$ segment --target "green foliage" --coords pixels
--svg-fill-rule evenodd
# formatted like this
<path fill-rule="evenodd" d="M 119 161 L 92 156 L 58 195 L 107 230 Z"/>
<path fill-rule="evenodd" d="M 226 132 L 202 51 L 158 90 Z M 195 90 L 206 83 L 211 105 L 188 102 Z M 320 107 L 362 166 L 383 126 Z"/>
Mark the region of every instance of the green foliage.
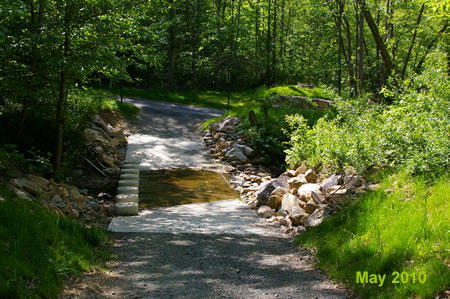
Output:
<path fill-rule="evenodd" d="M 3 144 L 0 148 L 0 171 L 3 175 L 10 176 L 14 176 L 19 168 L 23 168 L 26 162 L 26 160 L 23 155 L 23 154 L 18 151 L 16 146 L 12 144 Z"/>
<path fill-rule="evenodd" d="M 103 261 L 109 254 L 101 245 L 107 240 L 107 236 L 103 230 L 98 228 L 85 228 L 73 220 L 51 214 L 36 203 L 17 199 L 1 187 L 0 194 L 0 244 L 0 297 L 5 298 L 56 297 L 61 289 L 62 280 L 68 276 L 78 275 L 82 272 L 102 265 Z"/>
<path fill-rule="evenodd" d="M 423 75 L 417 78 L 416 85 L 420 90 L 404 88 L 398 91 L 383 91 L 394 99 L 394 105 L 371 105 L 364 99 L 351 100 L 337 99 L 336 108 L 338 112 L 338 117 L 334 119 L 323 118 L 310 130 L 305 129 L 304 120 L 297 116 L 288 116 L 287 120 L 291 129 L 287 161 L 290 166 L 294 167 L 307 159 L 311 164 L 316 165 L 320 164 L 332 170 L 339 170 L 351 165 L 361 172 L 373 166 L 382 167 L 401 167 L 414 174 L 429 173 L 440 173 L 447 170 L 450 145 L 448 120 L 450 117 L 447 105 L 447 100 L 450 95 L 446 72 L 443 68 L 430 67 Z"/>
<path fill-rule="evenodd" d="M 405 173 L 396 173 L 383 179 L 379 190 L 360 196 L 357 204 L 353 204 L 346 210 L 327 219 L 320 226 L 309 230 L 298 238 L 298 244 L 316 248 L 320 267 L 333 277 L 337 278 L 356 290 L 358 294 L 366 298 L 381 297 L 385 298 L 430 297 L 448 288 L 450 280 L 450 273 L 447 266 L 450 256 L 448 250 L 450 243 L 448 232 L 450 221 L 449 207 L 450 199 L 448 188 L 448 176 L 439 177 L 431 186 L 427 184 L 425 178 L 413 177 Z M 367 271 L 372 274 L 388 275 L 382 287 L 371 284 L 356 284 L 356 271 Z M 391 284 L 394 271 L 401 272 L 416 273 L 416 278 L 420 272 L 426 273 L 426 282 L 422 284 L 418 282 Z"/>

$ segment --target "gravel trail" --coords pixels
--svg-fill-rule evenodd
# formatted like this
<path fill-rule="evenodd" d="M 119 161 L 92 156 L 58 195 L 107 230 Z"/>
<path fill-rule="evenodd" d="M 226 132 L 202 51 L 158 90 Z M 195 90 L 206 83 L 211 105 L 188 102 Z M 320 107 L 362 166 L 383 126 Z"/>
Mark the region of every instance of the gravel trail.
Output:
<path fill-rule="evenodd" d="M 210 208 L 202 219 L 203 205 L 181 207 L 180 210 L 168 209 L 145 213 L 140 218 L 157 214 L 160 220 L 144 219 L 142 224 L 139 219 L 119 222 L 119 217 L 113 220 L 124 226 L 115 235 L 116 239 L 112 248 L 113 257 L 105 272 L 88 273 L 66 285 L 61 298 L 346 298 L 351 296 L 347 290 L 333 283 L 317 270 L 312 268 L 312 257 L 295 245 L 291 239 L 282 236 L 274 227 L 258 225 L 263 221 L 233 200 L 235 208 Z M 143 100 L 126 100 L 141 108 L 140 118 L 132 123 L 132 135 L 129 139 L 129 146 L 133 151 L 134 157 L 143 160 L 144 169 L 160 169 L 184 167 L 213 168 L 218 166 L 208 155 L 200 137 L 199 124 L 207 119 L 224 113 L 218 110 Z M 186 217 L 181 221 L 192 221 L 178 226 L 172 216 L 180 211 L 195 211 L 195 217 Z M 258 226 L 255 230 L 242 228 L 242 218 L 249 219 L 249 225 Z M 207 221 L 216 217 L 223 217 L 224 225 L 220 225 L 220 221 Z M 207 227 L 197 232 L 196 227 Z M 149 230 L 142 229 L 143 225 L 147 225 Z"/>

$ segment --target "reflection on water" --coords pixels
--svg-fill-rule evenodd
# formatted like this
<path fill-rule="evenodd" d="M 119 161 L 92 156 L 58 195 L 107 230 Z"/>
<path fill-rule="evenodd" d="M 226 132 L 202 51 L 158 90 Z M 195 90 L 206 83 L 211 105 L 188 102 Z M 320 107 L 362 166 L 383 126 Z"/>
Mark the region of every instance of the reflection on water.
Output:
<path fill-rule="evenodd" d="M 221 174 L 216 172 L 203 170 L 187 169 L 173 169 L 169 170 L 147 171 L 141 171 L 139 188 L 140 208 L 151 208 L 212 201 L 239 198 L 239 193 L 230 188 Z"/>

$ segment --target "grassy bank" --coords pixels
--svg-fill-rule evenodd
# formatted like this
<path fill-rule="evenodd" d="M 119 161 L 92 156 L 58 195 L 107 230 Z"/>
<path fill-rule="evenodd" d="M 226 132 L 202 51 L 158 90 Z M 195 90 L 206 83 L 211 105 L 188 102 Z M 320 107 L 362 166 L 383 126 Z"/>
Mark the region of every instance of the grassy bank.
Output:
<path fill-rule="evenodd" d="M 36 203 L 18 199 L 9 193 L 4 186 L 0 186 L 0 298 L 56 297 L 60 292 L 63 279 L 102 265 L 104 260 L 108 257 L 109 253 L 102 245 L 108 239 L 102 229 L 95 228 L 87 229 L 68 218 L 64 218 L 51 214 Z"/>
<path fill-rule="evenodd" d="M 175 103 L 227 110 L 228 104 L 228 93 L 225 91 L 201 90 L 168 90 L 159 88 L 139 89 L 131 87 L 125 87 L 123 90 L 124 97 L 133 97 Z M 258 109 L 260 103 L 259 99 L 276 95 L 288 95 L 309 97 L 328 98 L 328 94 L 323 88 L 298 88 L 294 85 L 288 85 L 286 86 L 280 86 L 268 89 L 262 87 L 250 90 L 242 91 L 230 92 L 230 111 L 231 115 L 236 116 L 246 115 L 249 109 Z M 109 89 L 101 87 L 100 91 L 107 95 L 111 95 L 120 96 L 120 88 L 115 88 Z"/>
<path fill-rule="evenodd" d="M 319 260 L 318 266 L 330 275 L 344 282 L 365 298 L 382 297 L 386 298 L 429 297 L 450 287 L 450 273 L 448 266 L 450 259 L 448 248 L 450 248 L 448 229 L 450 225 L 450 196 L 448 192 L 449 181 L 447 176 L 443 176 L 433 183 L 427 184 L 423 178 L 414 178 L 406 174 L 384 176 L 379 190 L 361 196 L 358 203 L 350 206 L 347 210 L 331 217 L 318 227 L 309 230 L 298 238 L 298 244 L 316 249 Z M 356 271 L 366 271 L 370 274 L 387 274 L 383 285 L 367 283 L 357 283 Z M 409 273 L 409 278 L 406 282 L 406 274 L 398 279 L 399 283 L 393 283 L 393 271 Z M 419 282 L 419 275 L 425 281 Z M 415 274 L 415 282 L 412 281 Z"/>

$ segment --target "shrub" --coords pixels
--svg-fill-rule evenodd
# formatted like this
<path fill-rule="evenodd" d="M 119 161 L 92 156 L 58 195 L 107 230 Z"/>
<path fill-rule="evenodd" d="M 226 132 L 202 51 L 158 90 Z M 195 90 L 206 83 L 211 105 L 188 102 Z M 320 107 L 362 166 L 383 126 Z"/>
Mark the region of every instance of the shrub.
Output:
<path fill-rule="evenodd" d="M 384 90 L 394 101 L 392 105 L 371 105 L 363 98 L 355 100 L 336 99 L 336 108 L 338 116 L 334 119 L 323 117 L 310 129 L 306 128 L 304 119 L 298 116 L 287 116 L 286 120 L 291 131 L 287 131 L 289 147 L 286 151 L 288 164 L 293 168 L 305 159 L 314 166 L 320 164 L 333 170 L 340 170 L 347 166 L 351 166 L 362 171 L 372 166 L 403 167 L 411 174 L 439 173 L 447 170 L 450 153 L 450 147 L 448 119 L 450 119 L 447 100 L 449 96 L 449 87 L 443 78 L 447 76 L 443 69 L 430 68 L 424 75 L 419 77 L 416 83 L 423 87 L 426 82 L 426 89 L 418 89 Z M 432 78 L 433 82 L 428 82 Z"/>

